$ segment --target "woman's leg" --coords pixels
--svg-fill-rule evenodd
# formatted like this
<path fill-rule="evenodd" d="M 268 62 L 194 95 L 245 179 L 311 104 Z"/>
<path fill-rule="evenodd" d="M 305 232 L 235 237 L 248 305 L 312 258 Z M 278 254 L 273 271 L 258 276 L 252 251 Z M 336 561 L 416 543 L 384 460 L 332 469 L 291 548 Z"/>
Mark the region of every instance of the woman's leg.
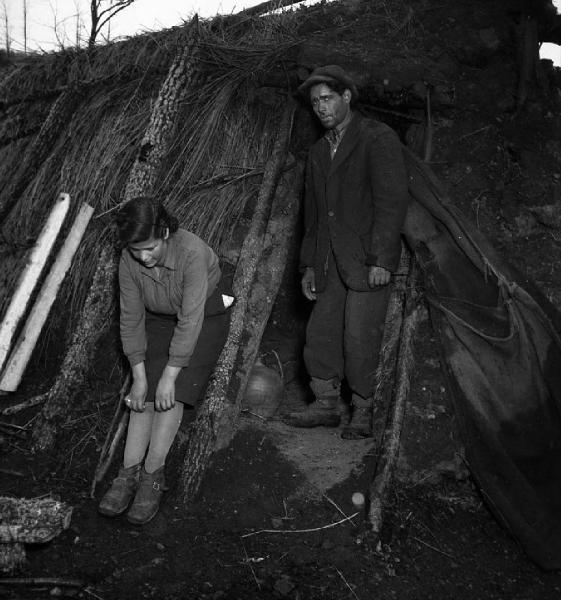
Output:
<path fill-rule="evenodd" d="M 141 473 L 141 464 L 144 459 L 150 439 L 154 417 L 154 403 L 147 403 L 143 413 L 131 411 L 123 460 L 123 464 L 112 484 L 101 500 L 98 508 L 99 512 L 107 516 L 117 516 L 125 511 L 138 490 Z"/>
<path fill-rule="evenodd" d="M 184 407 L 183 403 L 177 401 L 174 407 L 170 410 L 159 412 L 155 412 L 152 425 L 148 448 L 148 452 L 145 462 L 145 472 L 152 473 L 163 466 L 181 423 Z"/>
<path fill-rule="evenodd" d="M 132 505 L 127 514 L 127 519 L 134 524 L 143 524 L 149 522 L 158 512 L 161 496 L 166 488 L 165 483 L 164 465 L 171 446 L 175 438 L 181 422 L 184 408 L 182 403 L 176 402 L 175 406 L 169 410 L 155 413 L 152 425 L 152 430 L 147 454 L 144 466 L 140 473 L 140 482 Z"/>
<path fill-rule="evenodd" d="M 123 461 L 123 467 L 128 468 L 141 463 L 144 459 L 151 438 L 153 427 L 153 422 L 155 417 L 154 402 L 147 402 L 144 412 L 139 412 L 131 411 L 128 428 Z"/>

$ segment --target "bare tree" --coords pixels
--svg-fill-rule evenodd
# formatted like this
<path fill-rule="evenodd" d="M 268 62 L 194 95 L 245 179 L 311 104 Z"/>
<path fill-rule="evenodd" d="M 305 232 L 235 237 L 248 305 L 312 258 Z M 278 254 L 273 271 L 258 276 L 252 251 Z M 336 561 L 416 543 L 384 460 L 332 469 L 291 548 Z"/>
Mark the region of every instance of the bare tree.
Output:
<path fill-rule="evenodd" d="M 91 25 L 88 43 L 89 48 L 93 47 L 98 36 L 104 26 L 109 23 L 112 18 L 117 14 L 132 4 L 136 0 L 90 0 Z"/>
<path fill-rule="evenodd" d="M 82 14 L 80 5 L 79 0 L 74 0 L 74 5 L 76 10 L 75 17 L 76 21 L 75 22 L 75 44 L 77 48 L 80 46 L 82 39 L 82 31 L 84 23 L 83 22 Z"/>
<path fill-rule="evenodd" d="M 23 30 L 24 50 L 24 54 L 28 53 L 27 52 L 27 26 L 28 4 L 28 0 L 23 0 L 22 6 L 23 8 Z"/>
<path fill-rule="evenodd" d="M 7 57 L 9 58 L 11 53 L 11 36 L 9 15 L 8 11 L 7 0 L 3 0 L 1 5 L 2 9 L 2 14 L 1 16 L 4 33 L 5 43 L 5 48 Z"/>
<path fill-rule="evenodd" d="M 64 28 L 63 26 L 61 32 L 61 22 L 59 19 L 57 9 L 57 4 L 49 0 L 49 4 L 53 20 L 52 30 L 54 34 L 57 43 L 60 50 L 63 50 L 65 46 L 64 33 L 63 34 Z"/>

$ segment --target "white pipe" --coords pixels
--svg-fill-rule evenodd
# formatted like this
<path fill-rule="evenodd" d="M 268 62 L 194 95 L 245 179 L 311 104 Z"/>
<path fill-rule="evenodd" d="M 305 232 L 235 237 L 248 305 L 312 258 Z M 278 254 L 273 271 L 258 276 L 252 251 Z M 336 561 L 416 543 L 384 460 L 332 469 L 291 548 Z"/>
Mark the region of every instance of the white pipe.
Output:
<path fill-rule="evenodd" d="M 73 257 L 78 247 L 95 208 L 83 203 L 73 224 L 43 284 L 23 329 L 19 336 L 0 380 L 0 391 L 16 391 L 37 341 L 59 289 L 70 266 Z"/>
<path fill-rule="evenodd" d="M 33 247 L 23 271 L 18 280 L 17 286 L 0 326 L 0 371 L 6 361 L 17 327 L 26 310 L 32 293 L 38 281 L 58 235 L 70 205 L 70 196 L 65 193 L 61 193 L 52 208 L 50 214 Z"/>

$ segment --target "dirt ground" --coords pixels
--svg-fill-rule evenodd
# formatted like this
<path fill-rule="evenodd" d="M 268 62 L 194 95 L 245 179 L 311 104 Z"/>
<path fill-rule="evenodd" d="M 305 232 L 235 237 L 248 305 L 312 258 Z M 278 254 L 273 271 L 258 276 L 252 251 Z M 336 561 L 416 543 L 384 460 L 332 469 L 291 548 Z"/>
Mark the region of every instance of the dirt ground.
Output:
<path fill-rule="evenodd" d="M 266 422 L 245 412 L 233 443 L 216 457 L 196 503 L 187 509 L 178 503 L 173 468 L 167 473 L 172 485 L 155 520 L 143 527 L 133 527 L 123 518 L 112 520 L 99 516 L 95 507 L 106 482 L 98 486 L 96 499 L 90 498 L 90 486 L 98 456 L 118 395 L 118 359 L 115 351 L 104 351 L 77 401 L 77 409 L 52 455 L 32 455 L 28 448 L 36 408 L 0 420 L 0 495 L 29 498 L 52 495 L 74 506 L 70 527 L 46 545 L 27 547 L 27 563 L 16 583 L 0 579 L 0 598 L 47 598 L 55 596 L 109 600 L 141 598 L 233 600 L 283 598 L 295 600 L 438 599 L 556 600 L 561 597 L 561 572 L 547 573 L 536 567 L 492 516 L 461 462 L 461 441 L 440 369 L 438 350 L 425 309 L 415 344 L 415 363 L 398 469 L 381 541 L 373 541 L 363 533 L 363 513 L 351 503 L 352 492 L 368 490 L 380 440 L 343 441 L 335 429 L 297 430 L 284 425 L 282 415 L 304 405 L 308 393 L 301 361 L 302 333 L 309 308 L 298 298 L 295 274 L 289 270 L 261 346 L 267 359 L 273 349 L 279 356 L 285 373 L 285 395 L 274 418 Z M 561 303 L 558 221 L 544 217 L 544 207 L 558 207 L 561 197 L 561 113 L 558 87 L 532 96 L 524 111 L 515 111 L 516 70 L 510 25 L 493 21 L 492 9 L 471 10 L 469 2 L 457 2 L 444 14 L 427 1 L 417 17 L 406 26 L 412 28 L 408 44 L 422 46 L 440 68 L 454 92 L 455 104 L 435 112 L 432 166 L 460 207 L 517 267 L 532 278 L 555 304 Z M 56 356 L 42 352 L 19 393 L 8 401 L 15 402 L 45 388 L 56 367 Z M 365 26 L 351 40 L 367 52 Z M 490 40 L 492 28 L 501 43 L 498 51 Z M 356 511 L 356 517 L 333 526 Z M 32 578 L 55 578 L 42 583 Z"/>

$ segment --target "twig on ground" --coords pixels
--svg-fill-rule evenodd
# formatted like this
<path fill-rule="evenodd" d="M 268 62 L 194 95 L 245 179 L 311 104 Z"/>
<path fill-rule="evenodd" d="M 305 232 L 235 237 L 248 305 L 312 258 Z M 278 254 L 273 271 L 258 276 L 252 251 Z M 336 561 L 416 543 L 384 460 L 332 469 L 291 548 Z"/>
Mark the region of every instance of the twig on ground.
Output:
<path fill-rule="evenodd" d="M 83 587 L 84 583 L 83 580 L 52 577 L 37 577 L 21 578 L 14 577 L 10 578 L 0 578 L 0 584 L 5 585 L 16 585 L 39 586 L 52 586 L 75 587 Z"/>
<path fill-rule="evenodd" d="M 336 567 L 335 568 L 335 569 L 345 584 L 352 594 L 356 600 L 360 600 L 359 599 L 357 595 L 353 589 L 347 581 L 342 572 Z"/>
<path fill-rule="evenodd" d="M 262 416 L 252 412 L 246 409 L 242 409 L 242 413 L 248 414 L 257 418 L 265 422 L 268 420 L 266 418 Z"/>
<path fill-rule="evenodd" d="M 492 125 L 488 125 L 469 133 L 460 136 L 459 140 L 462 140 L 466 138 L 483 132 L 491 128 Z"/>
<path fill-rule="evenodd" d="M 415 536 L 412 536 L 412 540 L 413 539 L 419 543 L 439 553 L 444 555 L 453 560 L 454 558 L 453 556 L 449 554 L 444 551 L 439 549 Z"/>
<path fill-rule="evenodd" d="M 333 505 L 342 516 L 347 517 L 349 516 L 330 498 L 324 493 L 322 493 L 322 495 L 329 503 Z M 353 522 L 351 518 L 350 521 L 353 525 L 353 526 L 358 527 L 354 521 Z"/>
<path fill-rule="evenodd" d="M 76 450 L 81 446 L 87 444 L 87 440 L 91 438 L 93 433 L 99 425 L 95 422 L 91 428 L 80 438 L 78 442 L 74 444 L 74 445 L 69 452 L 73 455 Z"/>
<path fill-rule="evenodd" d="M 6 469 L 0 468 L 0 473 L 7 475 L 18 477 L 24 477 L 25 475 L 24 473 L 17 471 L 9 469 Z"/>
<path fill-rule="evenodd" d="M 84 592 L 95 598 L 97 599 L 95 600 L 104 600 L 102 597 L 95 593 L 88 587 L 87 587 L 83 589 L 83 593 Z"/>
<path fill-rule="evenodd" d="M 33 407 L 42 403 L 46 398 L 47 394 L 40 394 L 42 395 L 35 396 L 18 404 L 5 408 L 0 411 L 0 414 L 6 416 L 11 415 L 26 409 Z"/>
<path fill-rule="evenodd" d="M 294 530 L 286 530 L 264 529 L 242 535 L 241 537 L 244 538 L 263 533 L 291 534 L 300 533 L 305 533 L 314 532 L 331 528 L 350 520 L 355 517 L 360 513 L 356 512 L 351 515 L 341 520 L 324 526 L 313 528 Z"/>
<path fill-rule="evenodd" d="M 245 562 L 251 571 L 252 574 L 256 584 L 259 590 L 261 590 L 261 586 L 257 577 L 255 571 L 252 566 L 245 546 L 243 542 L 243 540 L 241 540 L 241 544 L 245 555 Z"/>
<path fill-rule="evenodd" d="M 23 426 L 18 425 L 10 423 L 4 422 L 0 422 L 0 426 L 4 427 L 8 427 L 20 430 L 25 430 L 25 427 Z"/>
<path fill-rule="evenodd" d="M 0 423 L 0 432 L 1 432 L 6 435 L 14 436 L 20 438 L 25 437 L 25 432 L 17 430 L 15 430 L 3 423 Z"/>

